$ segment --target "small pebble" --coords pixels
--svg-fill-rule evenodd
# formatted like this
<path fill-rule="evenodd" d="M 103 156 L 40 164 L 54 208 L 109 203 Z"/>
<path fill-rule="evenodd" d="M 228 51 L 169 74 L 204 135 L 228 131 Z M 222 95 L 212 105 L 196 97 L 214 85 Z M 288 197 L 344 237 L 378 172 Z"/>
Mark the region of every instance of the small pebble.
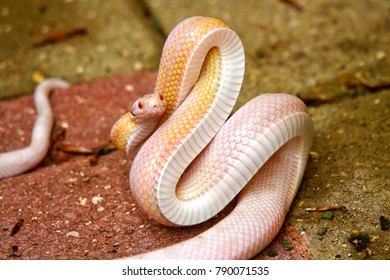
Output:
<path fill-rule="evenodd" d="M 36 83 L 42 82 L 45 78 L 44 74 L 42 72 L 38 71 L 34 71 L 32 74 L 32 81 Z"/>
<path fill-rule="evenodd" d="M 379 60 L 384 59 L 382 58 L 386 57 L 386 52 L 384 51 L 378 51 L 376 54 L 376 58 Z"/>
<path fill-rule="evenodd" d="M 319 157 L 319 153 L 318 153 L 314 151 L 310 151 L 310 155 L 312 159 L 318 159 Z"/>
<path fill-rule="evenodd" d="M 335 131 L 339 134 L 344 134 L 344 130 L 341 128 L 340 128 Z"/>
<path fill-rule="evenodd" d="M 125 90 L 130 92 L 134 91 L 134 86 L 130 84 L 126 84 L 128 85 L 125 85 Z"/>
<path fill-rule="evenodd" d="M 77 66 L 76 69 L 76 73 L 80 74 L 84 73 L 84 67 L 80 66 Z"/>
<path fill-rule="evenodd" d="M 92 196 L 91 202 L 96 205 L 98 203 L 102 201 L 103 201 L 103 197 L 99 196 L 94 196 L 93 198 Z"/>
<path fill-rule="evenodd" d="M 73 183 L 77 182 L 77 178 L 69 178 L 69 180 L 68 178 L 66 182 L 69 183 Z"/>
<path fill-rule="evenodd" d="M 139 61 L 136 61 L 134 64 L 134 69 L 137 70 L 141 70 L 143 67 L 143 63 Z"/>
<path fill-rule="evenodd" d="M 66 236 L 68 236 L 79 237 L 79 233 L 76 231 L 71 231 L 67 233 L 66 232 Z"/>
<path fill-rule="evenodd" d="M 83 206 L 85 206 L 87 201 L 87 198 L 85 198 L 79 197 L 78 205 L 79 204 Z"/>

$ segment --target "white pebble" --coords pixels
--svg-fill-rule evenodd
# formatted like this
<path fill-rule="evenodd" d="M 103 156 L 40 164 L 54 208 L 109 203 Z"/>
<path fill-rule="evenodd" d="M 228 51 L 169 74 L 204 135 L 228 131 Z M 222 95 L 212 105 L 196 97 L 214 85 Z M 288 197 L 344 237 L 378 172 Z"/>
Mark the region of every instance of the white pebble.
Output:
<path fill-rule="evenodd" d="M 66 236 L 68 236 L 79 237 L 79 233 L 76 231 L 71 231 L 67 233 L 66 232 Z"/>
<path fill-rule="evenodd" d="M 85 206 L 87 201 L 87 198 L 85 198 L 79 197 L 78 205 L 79 204 L 83 206 Z"/>
<path fill-rule="evenodd" d="M 93 198 L 92 196 L 91 202 L 94 204 L 96 204 L 102 201 L 103 201 L 103 197 L 99 196 L 94 196 Z"/>
<path fill-rule="evenodd" d="M 134 86 L 130 84 L 126 84 L 128 85 L 125 85 L 125 90 L 130 92 L 134 91 Z"/>

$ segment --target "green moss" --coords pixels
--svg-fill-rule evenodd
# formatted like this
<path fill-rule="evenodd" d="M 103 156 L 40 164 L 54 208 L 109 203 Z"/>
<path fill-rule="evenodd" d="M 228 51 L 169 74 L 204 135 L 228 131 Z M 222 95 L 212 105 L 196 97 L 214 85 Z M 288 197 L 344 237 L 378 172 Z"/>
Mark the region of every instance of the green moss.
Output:
<path fill-rule="evenodd" d="M 270 257 L 274 257 L 278 255 L 277 251 L 275 250 L 272 250 L 268 251 L 267 255 Z"/>
<path fill-rule="evenodd" d="M 321 227 L 321 228 L 317 230 L 317 235 L 323 236 L 321 235 L 323 235 L 327 232 L 328 228 L 329 227 Z"/>
<path fill-rule="evenodd" d="M 348 241 L 356 247 L 357 251 L 359 251 L 366 248 L 369 243 L 369 235 L 365 232 L 361 232 L 359 233 L 352 233 L 348 239 Z"/>
<path fill-rule="evenodd" d="M 292 242 L 290 242 L 286 240 L 284 240 L 283 243 L 283 247 L 285 251 L 289 251 L 293 249 L 293 247 L 291 243 Z"/>
<path fill-rule="evenodd" d="M 324 213 L 323 211 L 321 218 L 322 216 L 322 219 L 328 220 L 332 220 L 334 218 L 335 214 L 331 211 L 325 211 Z"/>
<path fill-rule="evenodd" d="M 255 54 L 256 56 L 256 58 L 264 58 L 265 56 L 265 50 L 261 48 L 260 48 L 258 49 L 257 49 Z"/>
<path fill-rule="evenodd" d="M 383 216 L 380 217 L 380 221 L 381 229 L 384 230 L 388 230 L 390 227 L 390 219 L 388 219 Z"/>

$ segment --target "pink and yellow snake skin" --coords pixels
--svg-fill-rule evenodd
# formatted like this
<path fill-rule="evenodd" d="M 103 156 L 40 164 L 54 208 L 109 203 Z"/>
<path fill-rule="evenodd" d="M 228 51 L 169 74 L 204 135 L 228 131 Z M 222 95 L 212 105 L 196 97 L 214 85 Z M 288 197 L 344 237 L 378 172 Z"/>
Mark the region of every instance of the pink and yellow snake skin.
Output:
<path fill-rule="evenodd" d="M 117 121 L 111 132 L 112 140 L 120 150 L 127 152 L 130 158 L 135 156 L 130 173 L 130 186 L 133 195 L 148 215 L 158 222 L 170 226 L 181 226 L 198 224 L 214 216 L 239 194 L 237 206 L 226 218 L 208 230 L 189 240 L 165 248 L 131 257 L 138 259 L 247 259 L 256 255 L 270 243 L 281 227 L 302 179 L 313 139 L 313 123 L 303 102 L 294 96 L 286 94 L 263 94 L 251 100 L 228 119 L 238 96 L 244 75 L 245 62 L 243 46 L 238 36 L 224 23 L 216 19 L 201 17 L 194 17 L 185 20 L 175 27 L 169 36 L 163 50 L 155 92 L 136 101 L 132 110 Z M 0 177 L 6 177 L 26 171 L 13 164 L 11 173 L 7 171 L 12 153 L 0 155 Z M 63 84 L 53 84 L 60 87 L 67 86 Z"/>

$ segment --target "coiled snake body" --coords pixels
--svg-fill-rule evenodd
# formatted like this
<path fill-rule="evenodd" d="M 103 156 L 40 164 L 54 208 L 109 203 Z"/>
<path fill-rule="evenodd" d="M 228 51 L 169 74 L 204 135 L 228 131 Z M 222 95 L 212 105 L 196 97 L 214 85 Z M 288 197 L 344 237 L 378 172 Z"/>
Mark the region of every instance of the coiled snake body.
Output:
<path fill-rule="evenodd" d="M 111 137 L 115 145 L 131 157 L 135 156 L 130 173 L 130 185 L 132 193 L 148 215 L 158 222 L 171 226 L 178 226 L 198 224 L 212 217 L 221 210 L 240 192 L 237 205 L 227 217 L 213 227 L 192 239 L 155 251 L 135 256 L 142 259 L 244 259 L 254 256 L 270 243 L 280 229 L 302 179 L 313 137 L 313 123 L 303 102 L 294 96 L 283 94 L 263 94 L 251 100 L 227 120 L 239 94 L 245 67 L 243 46 L 239 38 L 225 23 L 215 19 L 202 17 L 192 17 L 178 24 L 169 36 L 163 50 L 155 92 L 134 102 L 132 111 L 123 116 L 112 128 Z"/>

